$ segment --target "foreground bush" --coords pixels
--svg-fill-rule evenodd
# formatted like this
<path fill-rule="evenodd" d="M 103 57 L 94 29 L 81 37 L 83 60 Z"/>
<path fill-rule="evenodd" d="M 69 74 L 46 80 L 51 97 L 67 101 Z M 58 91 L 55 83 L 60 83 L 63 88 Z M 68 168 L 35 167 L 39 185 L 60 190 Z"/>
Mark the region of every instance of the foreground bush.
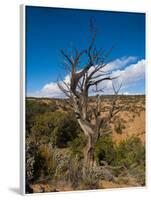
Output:
<path fill-rule="evenodd" d="M 43 179 L 44 178 L 47 176 L 51 179 L 51 177 L 52 177 L 54 173 L 56 168 L 56 164 L 53 154 L 54 154 L 52 149 L 47 145 L 40 145 L 35 156 L 34 171 L 34 176 L 36 179 L 41 178 Z"/>
<path fill-rule="evenodd" d="M 57 107 L 55 102 L 54 102 L 47 104 L 43 102 L 39 102 L 38 100 L 26 100 L 26 130 L 28 133 L 29 134 L 32 127 L 36 121 L 36 118 L 35 117 L 43 114 L 47 112 L 53 112 L 57 110 Z"/>
<path fill-rule="evenodd" d="M 26 156 L 26 182 L 29 188 L 30 183 L 36 182 L 39 180 L 44 180 L 48 177 L 50 181 L 55 181 L 56 184 L 60 182 L 69 183 L 75 189 L 82 187 L 86 189 L 93 189 L 99 187 L 100 181 L 102 180 L 113 181 L 115 176 L 119 181 L 123 179 L 124 181 L 136 180 L 139 185 L 145 185 L 145 149 L 139 138 L 135 137 L 129 138 L 117 145 L 112 141 L 112 135 L 105 135 L 99 138 L 95 146 L 95 159 L 97 164 L 95 169 L 93 171 L 89 171 L 86 179 L 82 180 L 83 152 L 86 142 L 86 138 L 82 132 L 73 113 L 68 111 L 66 112 L 50 108 L 47 104 L 39 104 L 39 102 L 30 100 L 27 104 L 27 116 L 28 118 L 27 123 Z M 110 131 L 112 127 L 103 127 L 101 131 L 106 132 Z M 120 134 L 122 128 L 121 124 L 116 124 Z"/>
<path fill-rule="evenodd" d="M 76 138 L 68 143 L 69 146 L 72 152 L 73 156 L 78 156 L 79 158 L 83 158 L 83 150 L 86 144 L 86 138 L 83 133 L 79 133 L 81 134 L 78 134 Z"/>
<path fill-rule="evenodd" d="M 51 131 L 52 137 L 52 141 L 53 145 L 58 146 L 56 147 L 63 148 L 68 147 L 68 143 L 76 138 L 81 131 L 81 130 L 77 121 L 72 112 L 64 113 L 66 112 L 55 111 L 57 112 L 52 113 L 51 117 L 50 118 L 51 123 L 52 127 L 52 133 Z"/>
<path fill-rule="evenodd" d="M 109 164 L 110 164 L 114 161 L 115 157 L 115 150 L 113 144 L 112 137 L 109 135 L 105 135 L 107 136 L 103 135 L 105 136 L 100 137 L 97 142 L 95 148 L 95 158 L 98 164 L 99 162 L 99 165 L 101 161 L 105 161 Z"/>
<path fill-rule="evenodd" d="M 143 145 L 138 137 L 131 137 L 121 143 L 117 146 L 116 147 L 116 154 L 114 161 L 113 160 L 114 165 L 122 165 L 128 168 L 133 164 L 135 164 L 139 165 L 145 162 L 145 150 L 144 145 Z"/>
<path fill-rule="evenodd" d="M 119 120 L 115 123 L 114 127 L 115 131 L 119 134 L 122 134 L 123 130 L 124 128 L 125 130 L 125 125 Z"/>
<path fill-rule="evenodd" d="M 68 146 L 68 142 L 69 142 L 75 139 L 81 131 L 81 130 L 73 114 L 74 113 L 67 113 L 59 111 L 55 111 L 57 112 L 50 112 L 39 115 L 35 117 L 35 122 L 32 127 L 30 137 L 32 137 L 34 141 L 37 141 L 37 143 L 52 143 L 53 147 L 55 147 L 64 148 Z"/>

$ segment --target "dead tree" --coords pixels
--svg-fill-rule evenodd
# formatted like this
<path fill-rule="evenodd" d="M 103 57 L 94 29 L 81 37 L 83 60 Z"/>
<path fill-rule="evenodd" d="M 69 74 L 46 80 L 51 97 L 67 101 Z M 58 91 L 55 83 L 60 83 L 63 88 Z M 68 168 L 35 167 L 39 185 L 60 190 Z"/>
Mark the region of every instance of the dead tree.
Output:
<path fill-rule="evenodd" d="M 89 101 L 89 93 L 92 89 L 94 94 L 103 91 L 101 84 L 106 81 L 112 81 L 117 78 L 113 76 L 111 71 L 106 71 L 105 68 L 107 64 L 107 59 L 112 49 L 112 48 L 106 53 L 102 48 L 98 49 L 95 48 L 96 30 L 93 29 L 92 33 L 92 37 L 90 42 L 87 48 L 79 52 L 77 48 L 72 48 L 72 52 L 70 55 L 63 50 L 60 51 L 63 56 L 64 60 L 64 65 L 70 75 L 70 81 L 68 82 L 58 79 L 58 86 L 63 93 L 68 97 L 69 102 L 74 110 L 77 120 L 87 139 L 87 143 L 84 149 L 84 155 L 83 174 L 85 177 L 87 169 L 90 170 L 94 165 L 94 151 L 95 145 L 99 137 L 106 134 L 100 130 L 105 124 L 110 122 L 114 115 L 119 112 L 119 106 L 117 106 L 117 98 L 119 90 L 121 86 L 116 90 L 113 83 L 113 89 L 115 94 L 112 103 L 112 105 L 106 117 L 102 117 L 101 114 L 100 99 L 100 95 L 96 95 L 95 104 L 91 109 L 89 105 L 88 107 Z"/>

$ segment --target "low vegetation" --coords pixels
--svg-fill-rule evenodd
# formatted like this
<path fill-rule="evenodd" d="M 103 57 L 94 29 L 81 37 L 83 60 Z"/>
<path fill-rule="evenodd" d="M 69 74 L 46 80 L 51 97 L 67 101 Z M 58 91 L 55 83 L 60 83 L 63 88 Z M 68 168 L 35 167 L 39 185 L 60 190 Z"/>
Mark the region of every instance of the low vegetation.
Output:
<path fill-rule="evenodd" d="M 118 187 L 139 186 L 145 186 L 145 148 L 144 144 L 139 137 L 133 135 L 133 133 L 122 141 L 117 143 L 113 138 L 112 134 L 104 135 L 99 138 L 95 146 L 94 157 L 96 164 L 92 171 L 87 171 L 87 178 L 83 180 L 82 178 L 83 150 L 86 144 L 86 139 L 71 109 L 66 109 L 66 104 L 63 100 L 37 99 L 26 98 L 26 103 L 26 193 L 37 192 L 42 192 L 61 191 L 72 190 L 91 189 L 104 188 L 103 181 L 110 182 Z M 109 127 L 105 127 L 105 129 L 111 129 L 111 134 L 114 130 L 116 134 L 125 135 L 124 131 L 126 130 L 127 122 L 122 120 L 120 116 L 115 119 Z M 134 98 L 120 97 L 125 101 L 132 101 Z M 110 104 L 110 98 L 103 97 L 108 100 Z M 135 104 L 139 100 L 134 99 Z M 143 101 L 143 97 L 139 98 Z"/>

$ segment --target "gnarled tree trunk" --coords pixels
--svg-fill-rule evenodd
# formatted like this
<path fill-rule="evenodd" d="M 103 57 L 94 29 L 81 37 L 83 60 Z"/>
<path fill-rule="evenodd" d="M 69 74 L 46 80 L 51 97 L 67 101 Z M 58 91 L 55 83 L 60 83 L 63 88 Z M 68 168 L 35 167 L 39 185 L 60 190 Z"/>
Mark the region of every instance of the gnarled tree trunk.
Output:
<path fill-rule="evenodd" d="M 84 156 L 83 171 L 83 178 L 87 177 L 86 176 L 87 169 L 89 171 L 91 171 L 94 165 L 94 146 L 96 144 L 92 141 L 94 141 L 91 135 L 90 134 L 87 138 L 87 143 L 84 149 Z"/>
<path fill-rule="evenodd" d="M 94 155 L 94 151 L 95 145 L 97 138 L 96 139 L 96 134 L 89 124 L 89 123 L 80 119 L 78 119 L 78 121 L 86 137 L 87 141 L 85 148 L 84 146 L 83 156 L 84 154 L 83 170 L 83 178 L 87 177 L 86 176 L 86 172 L 88 171 L 91 171 L 93 167 L 95 164 Z"/>

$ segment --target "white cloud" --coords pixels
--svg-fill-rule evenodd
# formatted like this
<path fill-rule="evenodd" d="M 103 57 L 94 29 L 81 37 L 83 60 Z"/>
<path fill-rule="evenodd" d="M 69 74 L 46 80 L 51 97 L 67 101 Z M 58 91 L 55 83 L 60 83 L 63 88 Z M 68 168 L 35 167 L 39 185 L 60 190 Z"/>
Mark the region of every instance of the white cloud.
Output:
<path fill-rule="evenodd" d="M 107 71 L 111 71 L 121 69 L 130 64 L 136 62 L 137 58 L 138 57 L 130 56 L 128 57 L 123 57 L 116 59 L 108 64 L 106 65 L 105 70 Z"/>
<path fill-rule="evenodd" d="M 130 84 L 137 81 L 141 80 L 145 78 L 145 61 L 144 59 L 139 61 L 135 64 L 133 64 L 129 66 L 124 70 L 119 73 L 121 73 L 121 77 L 123 80 L 123 85 L 124 83 L 126 84 Z"/>
<path fill-rule="evenodd" d="M 132 64 L 127 67 L 123 70 L 119 70 L 114 72 L 115 74 L 119 74 L 120 75 L 118 79 L 120 82 L 121 80 L 123 84 L 123 88 L 133 87 L 135 85 L 141 81 L 142 81 L 142 84 L 144 80 L 145 82 L 145 60 L 143 60 L 145 59 L 141 60 L 134 64 Z"/>
<path fill-rule="evenodd" d="M 122 91 L 130 87 L 134 87 L 137 83 L 144 80 L 145 78 L 145 60 L 142 59 L 134 64 L 131 64 L 126 67 L 123 69 L 119 69 L 122 65 L 119 61 L 119 66 L 117 65 L 113 65 L 111 62 L 111 67 L 109 66 L 108 68 L 112 69 L 112 77 L 118 77 L 118 78 L 113 80 L 113 82 L 116 88 L 118 88 L 122 82 Z M 113 93 L 112 82 L 110 81 L 104 81 L 103 83 L 102 81 L 100 85 L 98 85 L 98 88 L 104 88 L 104 92 L 107 93 Z M 133 57 L 128 57 L 130 58 L 126 58 L 126 60 L 123 60 L 124 64 L 123 65 L 133 59 L 131 58 Z M 90 92 L 93 94 L 92 90 L 95 88 L 93 87 Z M 115 59 L 114 64 L 117 63 L 118 63 Z M 121 60 L 120 58 L 119 60 Z"/>
<path fill-rule="evenodd" d="M 131 93 L 127 92 L 124 92 L 123 95 L 129 95 Z"/>
<path fill-rule="evenodd" d="M 60 90 L 58 87 L 57 83 L 55 83 L 51 82 L 53 83 L 46 84 L 42 89 L 40 92 L 41 97 L 42 96 L 44 95 L 48 97 L 50 96 L 53 97 L 57 96 L 55 97 L 57 97 L 61 95 Z"/>
<path fill-rule="evenodd" d="M 106 66 L 105 70 L 111 70 L 112 72 L 112 76 L 118 76 L 120 77 L 114 80 L 114 85 L 118 87 L 121 82 L 122 82 L 122 92 L 126 94 L 130 93 L 128 91 L 129 87 L 132 87 L 141 81 L 144 81 L 145 77 L 145 61 L 144 59 L 140 60 L 136 62 L 136 58 L 137 57 L 122 57 L 122 58 L 114 60 L 114 61 L 110 63 Z M 28 96 L 42 97 L 46 97 L 59 98 L 65 97 L 58 87 L 57 83 L 56 82 L 52 82 L 45 85 L 44 85 L 42 89 L 38 91 L 33 94 L 28 94 Z M 105 93 L 113 93 L 112 82 L 110 81 L 103 81 L 105 82 L 101 82 L 100 87 L 98 85 L 98 88 L 104 88 Z M 70 82 L 70 75 L 66 75 L 64 79 L 65 82 L 68 83 Z M 91 87 L 90 94 L 91 95 L 93 95 L 94 94 Z M 90 71 L 91 71 L 95 68 L 91 66 Z M 129 63 L 133 63 L 135 60 L 136 63 L 135 64 L 131 64 Z"/>
<path fill-rule="evenodd" d="M 61 90 L 59 88 L 57 84 L 57 82 L 51 82 L 49 83 L 44 85 L 41 90 L 37 91 L 34 93 L 29 93 L 28 96 L 41 97 L 48 97 L 57 98 L 61 98 L 65 97 Z M 66 75 L 64 79 L 65 82 L 68 83 L 70 82 L 70 76 L 68 75 Z"/>
<path fill-rule="evenodd" d="M 45 85 L 44 85 L 42 89 L 33 93 L 29 93 L 28 96 L 41 97 L 53 97 L 51 98 L 63 97 L 63 94 L 62 93 L 58 87 L 57 83 L 53 82 L 52 82 L 50 83 L 49 83 Z"/>

